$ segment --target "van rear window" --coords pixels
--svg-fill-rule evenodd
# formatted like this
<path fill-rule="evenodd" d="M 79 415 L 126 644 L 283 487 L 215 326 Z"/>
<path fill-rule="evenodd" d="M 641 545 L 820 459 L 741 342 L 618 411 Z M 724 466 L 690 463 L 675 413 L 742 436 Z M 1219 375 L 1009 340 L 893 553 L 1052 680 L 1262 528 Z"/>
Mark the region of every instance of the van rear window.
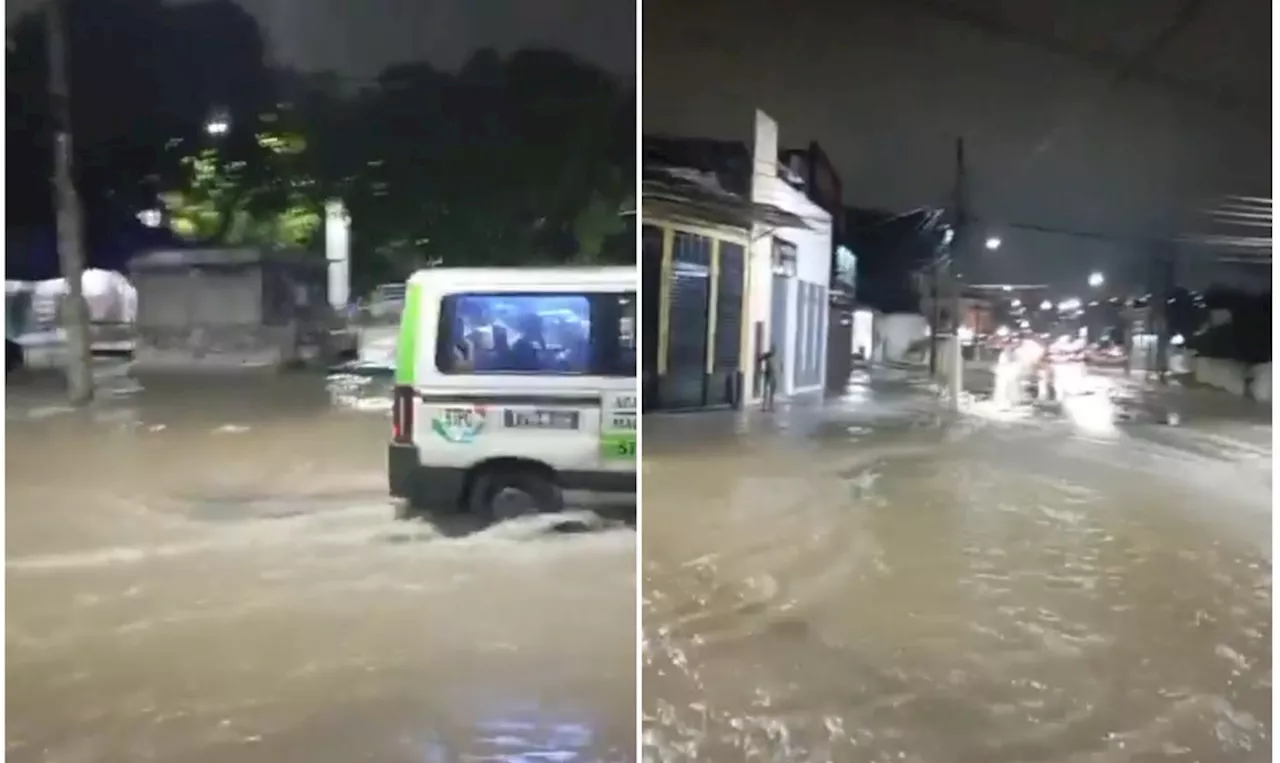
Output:
<path fill-rule="evenodd" d="M 489 374 L 588 375 L 635 378 L 636 372 L 635 324 L 635 293 L 598 292 L 506 293 L 462 293 L 445 296 L 441 306 L 437 367 L 444 374 L 485 375 Z"/>

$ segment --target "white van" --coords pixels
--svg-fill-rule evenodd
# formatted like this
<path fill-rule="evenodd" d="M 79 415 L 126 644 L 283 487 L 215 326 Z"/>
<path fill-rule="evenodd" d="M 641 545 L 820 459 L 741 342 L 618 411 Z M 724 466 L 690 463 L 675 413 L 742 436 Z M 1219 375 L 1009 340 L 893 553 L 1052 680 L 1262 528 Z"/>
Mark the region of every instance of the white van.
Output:
<path fill-rule="evenodd" d="M 388 461 L 390 492 L 414 507 L 457 506 L 490 519 L 561 509 L 564 489 L 605 493 L 634 493 L 638 401 L 635 340 L 637 270 L 633 267 L 482 269 L 439 268 L 420 271 L 408 280 L 397 345 L 392 437 Z"/>

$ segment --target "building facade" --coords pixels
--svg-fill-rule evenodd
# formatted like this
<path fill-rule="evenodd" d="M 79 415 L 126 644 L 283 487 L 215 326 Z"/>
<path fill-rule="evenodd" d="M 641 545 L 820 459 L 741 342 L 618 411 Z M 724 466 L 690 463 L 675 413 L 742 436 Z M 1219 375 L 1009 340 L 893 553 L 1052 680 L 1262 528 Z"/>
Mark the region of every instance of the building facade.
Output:
<path fill-rule="evenodd" d="M 785 396 L 821 393 L 825 384 L 828 325 L 828 300 L 832 245 L 832 216 L 808 198 L 798 177 L 778 161 L 778 124 L 761 110 L 756 112 L 754 151 L 754 175 L 751 190 L 753 204 L 778 209 L 795 218 L 792 225 L 779 225 L 757 220 L 752 229 L 751 273 L 749 280 L 749 356 L 754 358 L 772 348 L 779 371 L 778 394 Z M 753 365 L 746 381 L 751 400 L 759 399 L 763 386 L 757 363 Z"/>
<path fill-rule="evenodd" d="M 647 146 L 642 191 L 642 232 L 641 277 L 643 282 L 642 381 L 646 409 L 667 410 L 739 407 L 761 399 L 764 390 L 759 358 L 772 348 L 779 373 L 777 393 L 784 396 L 821 392 L 825 383 L 829 285 L 831 262 L 831 215 L 811 201 L 779 159 L 776 123 L 758 112 L 754 146 L 701 140 L 660 139 L 663 160 L 651 162 Z"/>
<path fill-rule="evenodd" d="M 759 113 L 755 145 L 665 138 L 656 141 L 653 161 L 647 140 L 641 202 L 643 219 L 641 265 L 643 286 L 642 379 L 646 409 L 667 410 L 738 407 L 762 398 L 763 380 L 758 371 L 762 354 L 773 348 L 780 373 L 777 393 L 783 396 L 822 391 L 826 366 L 827 308 L 831 239 L 829 215 L 810 201 L 778 161 L 776 124 Z"/>
<path fill-rule="evenodd" d="M 845 212 L 842 181 L 829 157 L 817 142 L 811 142 L 807 148 L 784 152 L 786 166 L 802 181 L 804 190 L 809 199 L 829 214 L 831 219 L 831 249 L 829 253 L 828 304 L 826 358 L 826 384 L 828 389 L 834 391 L 843 389 L 853 369 L 854 315 L 857 304 L 857 259 L 854 251 L 845 244 Z"/>

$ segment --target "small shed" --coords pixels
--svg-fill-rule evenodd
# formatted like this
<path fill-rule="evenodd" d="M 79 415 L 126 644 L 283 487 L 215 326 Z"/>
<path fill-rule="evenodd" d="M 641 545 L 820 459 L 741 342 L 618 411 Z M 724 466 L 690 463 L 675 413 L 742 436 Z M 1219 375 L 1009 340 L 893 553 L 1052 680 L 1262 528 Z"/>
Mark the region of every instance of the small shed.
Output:
<path fill-rule="evenodd" d="M 128 271 L 137 292 L 137 347 L 134 361 L 140 365 L 176 365 L 283 366 L 322 352 L 333 317 L 326 298 L 327 264 L 324 257 L 299 251 L 246 248 L 201 248 L 152 251 L 133 258 Z"/>

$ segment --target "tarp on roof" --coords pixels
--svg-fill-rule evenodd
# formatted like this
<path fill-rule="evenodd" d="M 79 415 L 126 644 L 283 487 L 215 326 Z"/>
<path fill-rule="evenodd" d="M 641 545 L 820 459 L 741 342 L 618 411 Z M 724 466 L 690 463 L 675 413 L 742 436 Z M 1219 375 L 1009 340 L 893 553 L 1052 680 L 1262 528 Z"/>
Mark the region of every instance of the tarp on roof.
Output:
<path fill-rule="evenodd" d="M 645 167 L 642 173 L 642 201 L 645 218 L 660 218 L 679 222 L 716 224 L 747 229 L 756 224 L 782 228 L 808 228 L 808 224 L 802 217 L 770 204 L 754 203 L 743 196 L 724 189 L 714 174 L 690 168 L 670 167 Z"/>

